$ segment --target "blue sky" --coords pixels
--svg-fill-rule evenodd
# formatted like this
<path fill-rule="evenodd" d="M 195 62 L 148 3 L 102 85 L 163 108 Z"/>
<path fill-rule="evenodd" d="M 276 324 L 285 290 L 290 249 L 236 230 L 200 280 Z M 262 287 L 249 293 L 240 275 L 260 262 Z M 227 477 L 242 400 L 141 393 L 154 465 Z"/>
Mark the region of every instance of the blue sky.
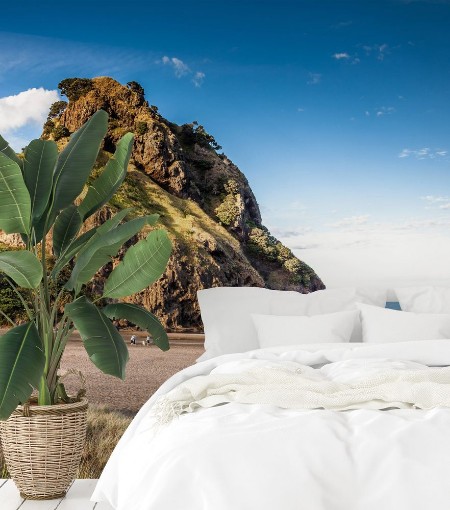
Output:
<path fill-rule="evenodd" d="M 53 91 L 63 77 L 109 75 L 124 83 L 134 79 L 144 86 L 149 103 L 158 105 L 162 114 L 177 123 L 200 121 L 247 176 L 261 206 L 264 222 L 305 260 L 313 265 L 329 284 L 341 284 L 370 273 L 386 280 L 403 272 L 402 280 L 450 278 L 447 261 L 450 251 L 450 29 L 450 2 L 410 0 L 206 1 L 78 2 L 69 7 L 57 2 L 9 4 L 1 8 L 8 32 L 0 32 L 0 132 L 18 145 L 39 134 L 42 114 L 56 92 L 26 92 L 35 87 Z M 26 106 L 35 110 L 29 118 L 22 113 Z M 22 112 L 12 119 L 18 103 Z"/>

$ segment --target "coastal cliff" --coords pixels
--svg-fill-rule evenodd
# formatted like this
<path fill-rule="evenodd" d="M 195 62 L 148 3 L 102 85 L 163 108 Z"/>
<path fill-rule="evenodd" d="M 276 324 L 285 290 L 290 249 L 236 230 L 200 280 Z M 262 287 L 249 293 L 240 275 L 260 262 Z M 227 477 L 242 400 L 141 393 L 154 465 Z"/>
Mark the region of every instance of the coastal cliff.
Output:
<path fill-rule="evenodd" d="M 99 109 L 107 110 L 110 118 L 109 128 L 94 171 L 99 174 L 108 157 L 114 152 L 117 141 L 128 131 L 135 133 L 135 142 L 126 180 L 112 201 L 89 220 L 89 227 L 100 223 L 109 217 L 113 211 L 132 206 L 135 214 L 159 213 L 162 225 L 168 230 L 174 249 L 165 274 L 156 284 L 128 300 L 148 308 L 158 315 L 167 328 L 174 330 L 190 330 L 202 328 L 196 296 L 197 290 L 214 286 L 257 286 L 275 289 L 288 289 L 306 293 L 324 288 L 323 283 L 311 268 L 297 258 L 263 226 L 257 201 L 245 176 L 227 156 L 220 152 L 220 147 L 214 138 L 198 123 L 177 125 L 163 118 L 156 107 L 146 101 L 142 87 L 137 82 L 131 82 L 125 86 L 108 77 L 90 79 L 67 78 L 59 84 L 60 92 L 68 98 L 68 102 L 60 101 L 52 106 L 42 134 L 43 138 L 56 140 L 61 149 L 68 142 L 68 137 Z M 114 260 L 103 274 L 98 274 L 87 289 L 87 293 L 98 294 L 108 273 L 114 265 Z M 3 242 L 8 243 L 8 236 L 3 236 Z"/>

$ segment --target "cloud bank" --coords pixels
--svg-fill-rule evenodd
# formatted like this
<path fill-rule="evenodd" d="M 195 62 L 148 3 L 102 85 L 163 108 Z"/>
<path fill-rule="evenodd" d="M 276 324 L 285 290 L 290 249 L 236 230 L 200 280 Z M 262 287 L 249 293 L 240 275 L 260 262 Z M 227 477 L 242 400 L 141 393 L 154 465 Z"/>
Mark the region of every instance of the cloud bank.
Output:
<path fill-rule="evenodd" d="M 46 118 L 51 104 L 59 100 L 59 96 L 57 90 L 47 90 L 43 88 L 32 88 L 17 94 L 0 98 L 0 133 L 7 138 L 10 144 L 16 151 L 20 151 L 32 138 L 39 135 L 30 134 L 35 131 L 39 133 Z"/>
<path fill-rule="evenodd" d="M 447 197 L 422 197 L 428 202 L 437 204 L 441 214 L 427 218 L 412 218 L 400 222 L 392 223 L 371 221 L 369 215 L 361 215 L 344 218 L 333 223 L 325 224 L 323 229 L 291 228 L 278 229 L 271 226 L 271 231 L 302 260 L 311 266 L 329 287 L 360 286 L 376 286 L 388 288 L 398 286 L 435 284 L 450 285 L 450 266 L 447 261 L 450 250 L 450 237 L 448 233 L 450 226 L 449 204 L 445 201 Z"/>

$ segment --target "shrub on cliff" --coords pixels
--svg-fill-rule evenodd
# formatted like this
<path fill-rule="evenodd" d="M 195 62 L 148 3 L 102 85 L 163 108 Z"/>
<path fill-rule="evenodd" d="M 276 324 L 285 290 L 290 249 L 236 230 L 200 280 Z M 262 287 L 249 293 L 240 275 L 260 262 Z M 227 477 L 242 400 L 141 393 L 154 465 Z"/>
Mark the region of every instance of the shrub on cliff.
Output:
<path fill-rule="evenodd" d="M 57 141 L 61 139 L 62 138 L 67 137 L 70 135 L 70 131 L 64 126 L 60 125 L 54 128 L 52 132 L 54 140 Z"/>
<path fill-rule="evenodd" d="M 127 83 L 127 87 L 132 91 L 136 93 L 141 97 L 143 98 L 145 94 L 144 89 L 138 82 L 134 81 L 131 81 Z"/>
<path fill-rule="evenodd" d="M 58 85 L 62 95 L 64 95 L 71 101 L 76 101 L 81 97 L 85 95 L 94 88 L 93 81 L 92 79 L 84 78 L 68 78 L 61 81 Z"/>
<path fill-rule="evenodd" d="M 136 121 L 135 133 L 136 135 L 141 136 L 148 132 L 148 126 L 146 122 L 138 121 L 137 123 Z"/>
<path fill-rule="evenodd" d="M 47 119 L 48 120 L 50 120 L 56 117 L 58 117 L 63 113 L 66 108 L 68 104 L 66 101 L 61 100 L 54 103 L 50 106 L 49 113 Z"/>

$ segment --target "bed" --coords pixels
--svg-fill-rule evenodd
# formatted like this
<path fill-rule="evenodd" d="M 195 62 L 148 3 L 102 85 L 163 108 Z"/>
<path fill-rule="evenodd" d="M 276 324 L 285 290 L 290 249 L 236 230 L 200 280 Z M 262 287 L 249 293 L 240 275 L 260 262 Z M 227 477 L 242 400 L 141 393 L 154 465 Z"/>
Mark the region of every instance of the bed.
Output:
<path fill-rule="evenodd" d="M 450 502 L 450 291 L 434 288 L 398 289 L 397 296 L 403 311 L 385 310 L 386 293 L 378 290 L 344 289 L 321 291 L 307 296 L 261 289 L 211 289 L 199 293 L 206 338 L 206 354 L 195 364 L 170 378 L 138 413 L 111 456 L 92 497 L 93 501 L 107 501 L 117 510 L 376 510 L 449 509 Z"/>

